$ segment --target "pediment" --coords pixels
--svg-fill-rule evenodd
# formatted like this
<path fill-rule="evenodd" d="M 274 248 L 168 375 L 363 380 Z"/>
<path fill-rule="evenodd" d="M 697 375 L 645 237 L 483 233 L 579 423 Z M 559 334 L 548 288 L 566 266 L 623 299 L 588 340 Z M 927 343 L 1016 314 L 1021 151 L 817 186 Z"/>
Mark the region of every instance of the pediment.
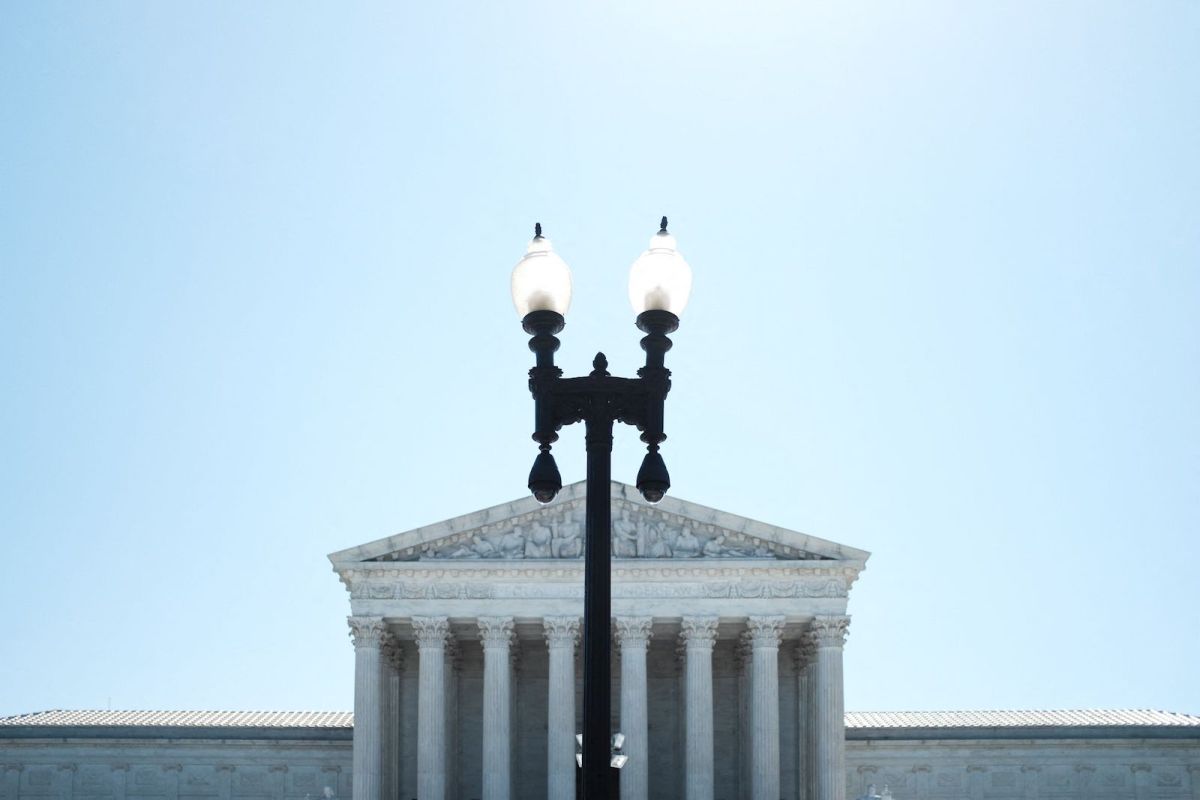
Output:
<path fill-rule="evenodd" d="M 634 487 L 614 481 L 611 485 L 613 531 L 611 551 L 615 559 L 751 559 L 825 561 L 866 561 L 868 552 L 668 496 L 655 506 L 645 502 Z M 335 566 L 380 562 L 578 559 L 582 558 L 586 485 L 582 482 L 565 487 L 553 503 L 543 506 L 530 497 L 436 523 L 329 555 Z"/>

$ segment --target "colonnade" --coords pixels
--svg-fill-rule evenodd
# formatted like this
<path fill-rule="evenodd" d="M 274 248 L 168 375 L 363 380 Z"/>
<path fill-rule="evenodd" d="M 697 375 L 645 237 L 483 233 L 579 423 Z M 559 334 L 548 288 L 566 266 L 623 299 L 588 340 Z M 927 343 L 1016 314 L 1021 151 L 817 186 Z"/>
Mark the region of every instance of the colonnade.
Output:
<path fill-rule="evenodd" d="M 801 800 L 845 800 L 845 752 L 842 651 L 849 618 L 842 616 L 817 616 L 802 633 L 794 649 L 799 725 L 796 760 L 799 767 Z M 403 652 L 382 617 L 349 617 L 355 648 L 355 720 L 353 746 L 353 800 L 400 800 L 397 777 L 400 759 L 395 720 L 398 716 L 399 671 L 403 666 Z M 750 800 L 780 800 L 779 655 L 785 623 L 784 616 L 766 615 L 745 617 L 741 653 L 747 690 L 745 748 Z M 419 800 L 447 800 L 447 777 L 458 766 L 448 762 L 454 726 L 446 724 L 455 699 L 448 689 L 447 673 L 454 646 L 448 618 L 440 616 L 410 618 L 418 656 L 416 785 Z M 713 653 L 719 630 L 716 616 L 683 616 L 678 622 L 684 689 L 684 797 L 688 800 L 714 800 Z M 482 800 L 513 800 L 512 754 L 514 618 L 507 616 L 480 616 L 475 621 L 483 652 L 482 747 Z M 581 625 L 578 617 L 548 616 L 541 620 L 548 653 L 546 796 L 552 800 L 575 797 L 575 658 Z M 620 660 L 619 714 L 628 762 L 620 774 L 621 800 L 648 800 L 651 762 L 648 733 L 647 648 L 654 631 L 651 616 L 617 616 L 614 621 Z"/>

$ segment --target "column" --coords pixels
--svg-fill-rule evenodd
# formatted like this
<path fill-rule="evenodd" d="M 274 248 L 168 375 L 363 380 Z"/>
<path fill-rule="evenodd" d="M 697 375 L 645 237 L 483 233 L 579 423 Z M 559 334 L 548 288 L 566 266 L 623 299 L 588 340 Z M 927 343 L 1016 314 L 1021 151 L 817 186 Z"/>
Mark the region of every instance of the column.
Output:
<path fill-rule="evenodd" d="M 419 800 L 446 800 L 445 661 L 445 649 L 449 631 L 448 619 L 444 617 L 413 617 L 412 622 L 416 636 L 419 656 L 417 780 Z M 356 794 L 353 800 L 364 800 Z"/>
<path fill-rule="evenodd" d="M 400 644 L 394 635 L 389 634 L 384 642 L 381 653 L 384 671 L 383 688 L 383 721 L 382 725 L 383 759 L 383 778 L 382 783 L 384 800 L 397 800 L 399 793 L 401 759 L 400 752 L 400 684 L 404 661 L 404 655 Z"/>
<path fill-rule="evenodd" d="M 812 680 L 815 684 L 814 729 L 816 740 L 816 761 L 815 765 L 817 794 L 815 800 L 846 800 L 845 774 L 844 688 L 843 681 L 843 647 L 850 617 L 842 616 L 820 616 L 813 619 L 811 633 L 816 650 Z"/>
<path fill-rule="evenodd" d="M 738 795 L 743 798 L 749 797 L 751 784 L 751 755 L 752 711 L 751 697 L 752 693 L 752 637 L 749 631 L 741 631 L 735 650 L 735 660 L 738 676 L 738 784 Z"/>
<path fill-rule="evenodd" d="M 809 712 L 811 706 L 813 661 L 815 656 L 815 648 L 810 638 L 806 637 L 797 642 L 794 652 L 797 686 L 797 790 L 801 800 L 813 800 L 815 796 L 815 787 L 812 752 L 813 748 L 812 716 Z"/>
<path fill-rule="evenodd" d="M 549 657 L 547 743 L 547 799 L 574 798 L 576 765 L 575 756 L 575 653 L 581 626 L 578 617 L 546 617 L 543 621 Z"/>
<path fill-rule="evenodd" d="M 383 754 L 381 701 L 382 697 L 382 663 L 381 648 L 385 627 L 381 617 L 354 617 L 348 618 L 355 649 L 355 690 L 353 744 L 353 795 L 356 800 L 382 800 L 382 758 Z"/>
<path fill-rule="evenodd" d="M 779 800 L 780 769 L 779 734 L 778 652 L 785 617 L 779 615 L 749 617 L 747 623 L 752 645 L 752 680 L 751 713 L 752 727 L 751 758 L 751 800 Z"/>
<path fill-rule="evenodd" d="M 445 648 L 445 698 L 444 702 L 445 716 L 445 737 L 446 759 L 445 767 L 447 800 L 458 800 L 460 793 L 458 707 L 458 680 L 461 667 L 461 653 L 459 645 L 452 634 L 447 640 Z"/>
<path fill-rule="evenodd" d="M 648 800 L 649 761 L 646 659 L 648 641 L 651 635 L 652 617 L 617 617 L 616 622 L 617 636 L 621 650 L 620 662 L 621 676 L 620 714 L 621 725 L 620 730 L 625 736 L 624 753 L 630 757 L 620 773 L 620 797 L 624 800 Z"/>
<path fill-rule="evenodd" d="M 713 800 L 713 699 L 712 660 L 718 621 L 716 617 L 683 617 L 681 633 L 685 648 L 685 800 Z"/>
<path fill-rule="evenodd" d="M 512 617 L 480 617 L 477 621 L 484 653 L 483 714 L 483 737 L 482 788 L 483 800 L 509 800 L 511 789 L 511 732 L 510 727 L 512 682 L 511 677 L 510 648 L 514 633 L 514 621 Z"/>

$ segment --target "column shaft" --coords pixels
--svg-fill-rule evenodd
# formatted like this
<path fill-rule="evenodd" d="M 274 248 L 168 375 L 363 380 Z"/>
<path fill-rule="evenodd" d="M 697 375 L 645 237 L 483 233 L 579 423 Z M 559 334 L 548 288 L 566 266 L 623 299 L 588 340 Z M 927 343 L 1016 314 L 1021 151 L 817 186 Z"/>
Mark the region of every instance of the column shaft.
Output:
<path fill-rule="evenodd" d="M 629 758 L 620 773 L 620 797 L 624 800 L 648 800 L 649 762 L 646 657 L 652 622 L 651 617 L 617 617 L 616 624 L 621 650 L 621 685 L 620 706 L 621 732 L 625 737 L 624 752 Z"/>
<path fill-rule="evenodd" d="M 575 651 L 580 631 L 580 620 L 573 617 L 547 617 L 543 621 L 549 656 L 547 739 L 547 799 L 574 798 L 576 765 L 575 756 Z"/>
<path fill-rule="evenodd" d="M 419 658 L 418 733 L 417 774 L 418 800 L 446 800 L 445 659 L 446 640 L 449 634 L 448 619 L 444 617 L 414 617 L 412 621 L 417 638 Z M 363 800 L 356 795 L 354 800 Z"/>
<path fill-rule="evenodd" d="M 383 742 L 382 737 L 382 689 L 383 667 L 381 649 L 385 628 L 381 617 L 348 617 L 355 648 L 355 687 L 353 745 L 352 761 L 353 765 L 352 789 L 355 800 L 383 800 L 382 785 Z"/>
<path fill-rule="evenodd" d="M 511 792 L 511 676 L 510 647 L 515 624 L 511 617 L 480 617 L 478 623 L 484 652 L 482 793 L 484 800 L 509 800 Z"/>
<path fill-rule="evenodd" d="M 797 790 L 800 800 L 814 800 L 811 759 L 812 745 L 812 717 L 810 713 L 811 700 L 812 668 L 811 663 L 815 655 L 811 640 L 806 638 L 798 642 L 795 653 L 797 711 Z"/>
<path fill-rule="evenodd" d="M 460 792 L 460 774 L 458 754 L 459 731 L 458 726 L 458 674 L 461 663 L 460 653 L 458 643 L 451 637 L 447 642 L 445 650 L 445 688 L 446 764 L 445 768 L 446 780 L 446 800 L 458 800 Z"/>
<path fill-rule="evenodd" d="M 684 617 L 682 623 L 681 634 L 685 642 L 685 715 L 685 800 L 713 800 L 714 766 L 713 701 L 712 658 L 717 629 L 717 617 Z"/>
<path fill-rule="evenodd" d="M 738 795 L 742 798 L 749 798 L 751 790 L 751 736 L 753 727 L 751 698 L 752 694 L 752 654 L 751 636 L 748 630 L 740 634 L 735 650 L 735 662 L 737 666 L 738 684 Z"/>
<path fill-rule="evenodd" d="M 816 649 L 814 678 L 816 686 L 814 717 L 815 715 L 817 800 L 846 800 L 845 774 L 844 688 L 843 679 L 843 646 L 849 619 L 843 616 L 815 617 L 812 626 L 813 639 Z"/>
<path fill-rule="evenodd" d="M 748 618 L 748 627 L 752 635 L 752 747 L 751 800 L 779 800 L 780 772 L 779 731 L 779 700 L 778 651 L 784 620 L 783 616 L 763 616 Z"/>
<path fill-rule="evenodd" d="M 384 674 L 383 693 L 384 693 L 382 738 L 383 742 L 383 773 L 382 790 L 384 800 L 398 800 L 401 758 L 400 757 L 400 696 L 401 672 L 403 668 L 403 652 L 394 636 L 389 636 L 383 647 L 382 653 Z"/>

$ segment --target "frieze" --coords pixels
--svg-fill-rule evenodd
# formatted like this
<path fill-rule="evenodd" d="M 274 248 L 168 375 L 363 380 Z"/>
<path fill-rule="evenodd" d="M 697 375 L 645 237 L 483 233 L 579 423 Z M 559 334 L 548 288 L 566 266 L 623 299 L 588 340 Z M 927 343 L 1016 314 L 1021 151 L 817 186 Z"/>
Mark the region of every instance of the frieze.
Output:
<path fill-rule="evenodd" d="M 642 583 L 615 582 L 612 587 L 613 596 L 621 598 L 685 598 L 774 599 L 801 598 L 840 598 L 848 596 L 845 583 L 833 580 L 821 581 L 720 580 L 709 582 L 680 582 Z M 576 583 L 537 582 L 515 583 L 404 581 L 392 584 L 389 596 L 371 595 L 373 599 L 426 600 L 483 600 L 517 598 L 582 598 L 584 588 Z"/>
<path fill-rule="evenodd" d="M 613 500 L 611 554 L 618 559 L 701 559 L 746 558 L 792 560 L 831 560 L 824 556 L 657 509 L 647 509 L 624 500 Z M 539 509 L 499 522 L 491 522 L 429 542 L 404 548 L 371 560 L 376 562 L 462 560 L 582 559 L 584 526 L 584 505 L 581 499 L 550 509 Z"/>
<path fill-rule="evenodd" d="M 544 562 L 536 566 L 500 566 L 473 568 L 458 563 L 452 568 L 396 565 L 387 569 L 353 569 L 341 571 L 343 580 L 349 586 L 351 598 L 357 600 L 432 599 L 492 599 L 509 582 L 550 586 L 557 582 L 574 583 L 582 577 L 582 564 L 554 566 Z M 629 585 L 655 581 L 674 584 L 705 580 L 709 585 L 700 596 L 754 598 L 840 598 L 846 596 L 858 573 L 856 567 L 820 568 L 803 568 L 798 575 L 795 567 L 737 564 L 686 567 L 675 563 L 660 566 L 644 563 L 613 568 L 614 587 L 629 596 L 638 591 Z M 649 596 L 672 596 L 669 589 L 663 593 Z M 678 596 L 689 596 L 687 589 Z"/>

